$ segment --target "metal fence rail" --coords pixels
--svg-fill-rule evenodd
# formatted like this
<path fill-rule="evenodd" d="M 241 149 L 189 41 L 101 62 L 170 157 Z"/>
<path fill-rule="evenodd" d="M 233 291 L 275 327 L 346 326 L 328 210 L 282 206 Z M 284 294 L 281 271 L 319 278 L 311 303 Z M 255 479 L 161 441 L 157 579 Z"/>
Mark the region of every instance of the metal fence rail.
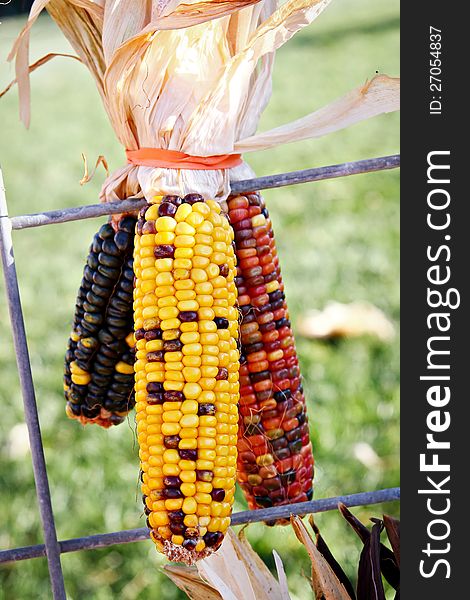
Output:
<path fill-rule="evenodd" d="M 44 536 L 44 544 L 0 551 L 0 563 L 24 560 L 43 556 L 47 557 L 53 596 L 54 600 L 66 600 L 66 594 L 60 559 L 60 554 L 65 553 L 139 541 L 148 539 L 148 529 L 142 528 L 89 536 L 58 542 L 46 468 L 33 381 L 13 250 L 12 230 L 98 217 L 138 209 L 145 201 L 132 199 L 104 204 L 83 206 L 9 218 L 2 173 L 0 168 L 0 252 L 2 256 L 3 270 L 17 365 L 24 406 L 25 418 L 28 429 L 37 497 Z M 389 156 L 264 177 L 232 183 L 232 190 L 237 193 L 323 180 L 350 175 L 397 168 L 400 163 L 399 155 Z M 292 514 L 302 515 L 335 509 L 340 501 L 349 506 L 358 506 L 397 500 L 401 495 L 398 487 L 383 490 L 373 491 L 271 508 L 236 513 L 231 517 L 233 525 L 284 518 Z"/>

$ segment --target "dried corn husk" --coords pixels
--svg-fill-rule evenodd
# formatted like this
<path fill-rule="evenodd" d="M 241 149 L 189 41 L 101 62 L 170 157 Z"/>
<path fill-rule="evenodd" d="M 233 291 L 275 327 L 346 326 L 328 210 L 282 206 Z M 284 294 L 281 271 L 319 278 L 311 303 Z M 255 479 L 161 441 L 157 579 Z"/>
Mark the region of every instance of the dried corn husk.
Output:
<path fill-rule="evenodd" d="M 329 105 L 293 122 L 264 133 L 256 133 L 260 116 L 270 97 L 274 53 L 298 31 L 310 23 L 325 9 L 331 0 L 289 0 L 279 8 L 276 0 L 195 0 L 184 3 L 177 0 L 35 0 L 28 22 L 9 56 L 16 59 L 22 120 L 29 122 L 28 40 L 31 27 L 41 10 L 45 7 L 70 41 L 80 59 L 93 74 L 114 130 L 124 148 L 134 150 L 143 147 L 170 149 L 197 156 L 250 152 L 309 138 L 318 137 L 379 114 L 398 109 L 399 81 L 383 75 L 378 76 Z M 195 191 L 212 198 L 225 199 L 230 191 L 229 181 L 253 176 L 251 169 L 244 163 L 232 170 L 196 171 L 126 165 L 116 171 L 105 181 L 102 192 L 102 201 L 142 195 L 149 199 L 157 194 L 184 194 Z"/>

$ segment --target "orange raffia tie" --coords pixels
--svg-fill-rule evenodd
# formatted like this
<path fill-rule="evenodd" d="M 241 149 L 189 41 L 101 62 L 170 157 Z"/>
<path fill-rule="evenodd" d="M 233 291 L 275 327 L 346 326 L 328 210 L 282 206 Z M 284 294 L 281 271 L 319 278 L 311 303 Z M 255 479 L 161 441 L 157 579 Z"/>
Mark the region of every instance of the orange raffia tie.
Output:
<path fill-rule="evenodd" d="M 182 169 L 199 170 L 214 170 L 234 168 L 242 163 L 241 154 L 228 154 L 208 156 L 204 157 L 200 156 L 192 156 L 182 152 L 172 150 L 152 148 L 141 148 L 137 150 L 126 150 L 127 162 L 136 166 L 143 166 L 157 168 Z"/>

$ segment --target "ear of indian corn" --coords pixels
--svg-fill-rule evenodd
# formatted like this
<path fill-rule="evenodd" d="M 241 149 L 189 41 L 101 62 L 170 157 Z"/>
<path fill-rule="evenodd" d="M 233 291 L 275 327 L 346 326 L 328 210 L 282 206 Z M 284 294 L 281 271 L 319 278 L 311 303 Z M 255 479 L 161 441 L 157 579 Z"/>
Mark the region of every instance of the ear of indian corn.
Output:
<path fill-rule="evenodd" d="M 132 246 L 136 219 L 128 216 L 117 221 L 116 230 L 108 223 L 102 226 L 94 237 L 89 253 L 77 299 L 72 333 L 69 341 L 65 359 L 64 378 L 64 389 L 67 402 L 66 411 L 70 418 L 78 419 L 83 423 L 96 423 L 104 427 L 119 424 L 134 405 L 133 375 L 134 351 L 134 342 L 132 318 L 133 268 Z"/>
<path fill-rule="evenodd" d="M 239 370 L 237 294 L 234 279 L 236 274 L 232 229 L 217 203 L 191 193 L 183 199 L 175 196 L 156 197 L 154 203 L 142 208 L 136 228 L 134 255 L 135 288 L 134 295 L 134 321 L 136 345 L 135 379 L 136 415 L 141 465 L 142 492 L 151 535 L 158 549 L 174 560 L 192 563 L 218 548 L 229 525 L 235 487 L 237 449 Z"/>
<path fill-rule="evenodd" d="M 236 281 L 239 297 L 239 307 L 242 317 L 240 331 L 242 348 L 240 362 L 240 411 L 238 453 L 238 480 L 252 509 L 290 503 L 306 501 L 312 498 L 313 460 L 304 395 L 294 341 L 286 303 L 272 226 L 267 209 L 259 194 L 250 194 L 245 196 L 233 196 L 228 199 L 229 217 L 234 230 L 238 271 Z"/>

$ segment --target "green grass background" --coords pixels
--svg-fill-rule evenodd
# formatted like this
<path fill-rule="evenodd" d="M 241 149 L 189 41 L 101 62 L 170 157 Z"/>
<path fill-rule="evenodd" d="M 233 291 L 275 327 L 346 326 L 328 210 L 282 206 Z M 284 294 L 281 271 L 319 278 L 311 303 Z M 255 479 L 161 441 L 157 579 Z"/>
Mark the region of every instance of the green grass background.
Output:
<path fill-rule="evenodd" d="M 58 535 L 60 539 L 145 525 L 138 488 L 138 454 L 133 419 L 110 431 L 82 427 L 65 417 L 61 386 L 62 362 L 77 289 L 90 239 L 103 220 L 91 220 L 14 232 L 15 251 Z M 391 171 L 287 188 L 265 193 L 275 226 L 292 321 L 308 308 L 322 308 L 327 301 L 368 300 L 382 309 L 399 326 L 399 222 L 398 173 Z M 399 358 L 398 337 L 390 344 L 367 338 L 342 341 L 336 344 L 297 340 L 307 396 L 317 465 L 315 494 L 317 498 L 397 485 L 399 462 Z M 82 174 L 81 151 L 91 159 L 104 153 L 113 169 L 123 163 L 123 153 L 107 121 L 97 93 L 85 67 L 61 57 L 32 74 L 32 126 L 27 132 L 19 122 L 16 90 L 0 100 L 0 153 L 11 215 L 96 202 L 103 172 L 83 189 L 77 184 Z M 321 17 L 277 52 L 273 97 L 259 128 L 266 129 L 300 116 L 325 104 L 379 72 L 398 76 L 398 1 L 337 0 Z M 24 420 L 3 288 L 0 284 L 0 548 L 42 543 L 30 455 L 12 456 L 12 428 Z M 62 562 L 69 599 L 174 599 L 184 597 L 159 570 L 164 560 L 156 555 L 151 541 L 62 556 Z M 382 116 L 319 140 L 299 143 L 251 155 L 248 159 L 259 175 L 390 154 L 398 151 L 398 114 Z M 248 537 L 271 567 L 273 547 L 284 558 L 293 600 L 312 597 L 305 576 L 310 571 L 307 555 L 288 528 L 269 529 L 259 524 L 248 528 Z M 0 566 L 0 600 L 50 598 L 50 593 L 45 559 Z M 361 544 L 336 512 L 318 515 L 317 522 L 339 561 L 354 578 Z M 67 45 L 49 18 L 42 18 L 32 31 L 32 58 L 50 51 L 67 51 Z M 3 60 L 24 20 L 7 18 L 0 26 L 0 85 L 13 78 L 13 68 Z M 362 464 L 354 450 L 358 443 L 368 444 L 379 457 L 373 467 Z M 364 520 L 385 511 L 397 517 L 398 505 L 392 504 L 354 510 Z M 235 510 L 246 507 L 240 495 Z"/>

